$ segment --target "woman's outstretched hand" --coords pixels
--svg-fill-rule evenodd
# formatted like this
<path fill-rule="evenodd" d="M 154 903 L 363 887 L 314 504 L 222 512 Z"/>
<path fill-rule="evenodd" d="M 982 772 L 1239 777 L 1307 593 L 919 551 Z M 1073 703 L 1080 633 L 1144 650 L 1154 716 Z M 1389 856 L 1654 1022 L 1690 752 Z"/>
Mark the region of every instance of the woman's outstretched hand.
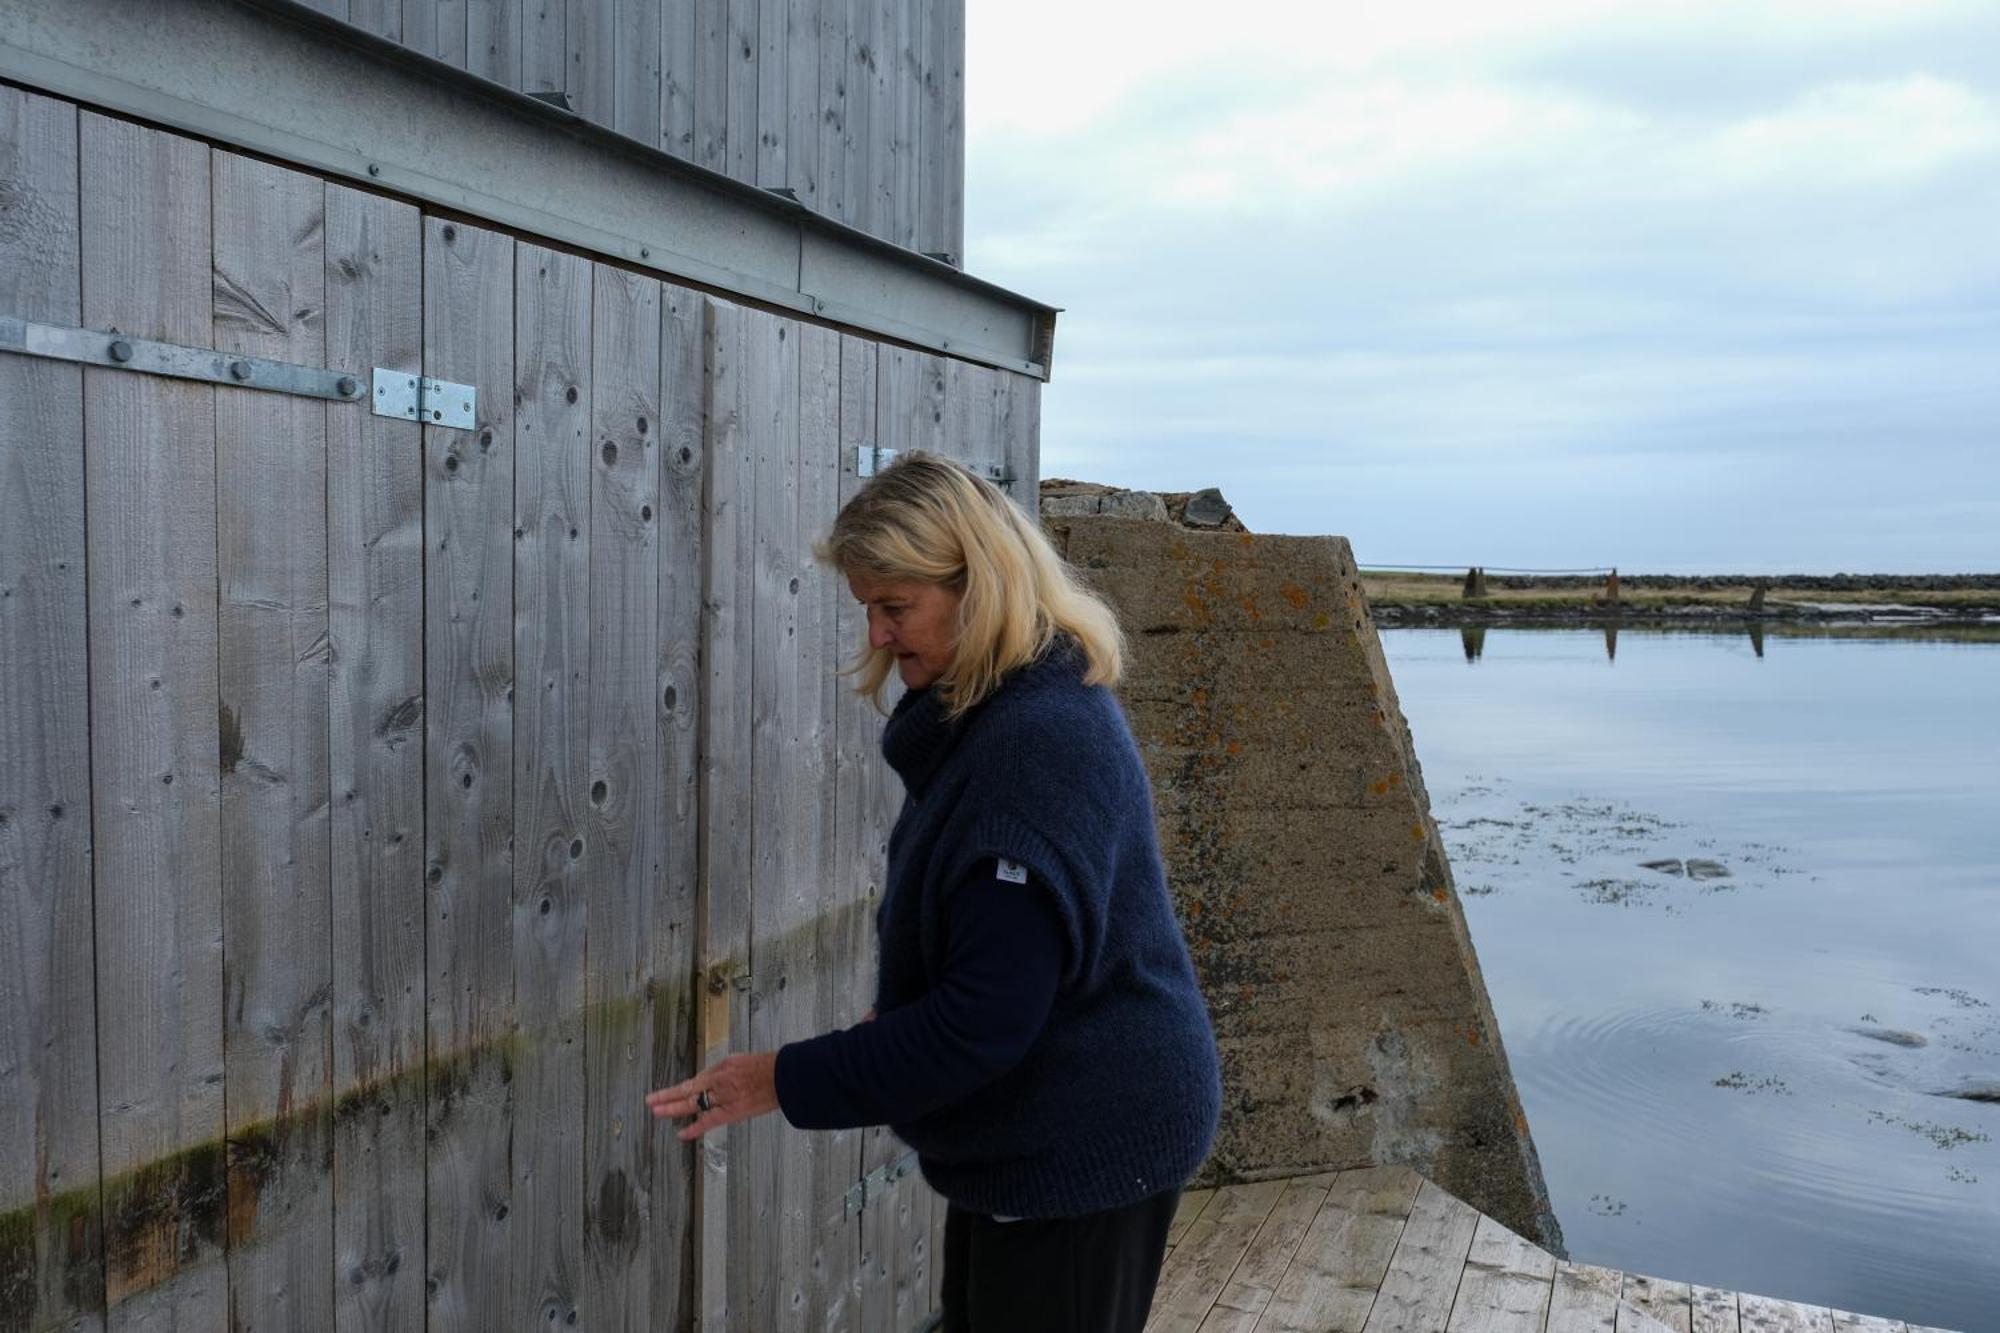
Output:
<path fill-rule="evenodd" d="M 695 1118 L 677 1132 L 680 1141 L 693 1141 L 722 1126 L 779 1109 L 775 1083 L 775 1052 L 731 1055 L 680 1084 L 648 1093 L 645 1101 L 655 1118 Z"/>

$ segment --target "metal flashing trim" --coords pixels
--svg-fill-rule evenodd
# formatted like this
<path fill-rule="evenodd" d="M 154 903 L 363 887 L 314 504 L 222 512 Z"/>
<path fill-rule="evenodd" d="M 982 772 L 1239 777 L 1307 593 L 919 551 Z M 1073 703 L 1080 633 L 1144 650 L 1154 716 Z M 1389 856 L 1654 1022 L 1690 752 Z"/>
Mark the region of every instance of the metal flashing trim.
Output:
<path fill-rule="evenodd" d="M 678 158 L 553 106 L 322 14 L 297 0 L 178 0 L 166 6 L 118 0 L 13 0 L 0 6 L 0 78 L 583 249 L 675 279 L 960 358 L 1047 379 L 1057 310 L 815 213 L 797 202 Z"/>
<path fill-rule="evenodd" d="M 207 382 L 234 387 L 338 401 L 358 401 L 363 390 L 359 380 L 353 373 L 132 337 L 114 331 L 102 332 L 79 327 L 47 325 L 0 314 L 0 351 L 120 370 Z"/>
<path fill-rule="evenodd" d="M 373 373 L 373 393 L 371 409 L 375 415 L 417 421 L 428 425 L 470 430 L 476 422 L 477 392 L 475 387 L 421 376 L 408 371 L 376 367 Z"/>

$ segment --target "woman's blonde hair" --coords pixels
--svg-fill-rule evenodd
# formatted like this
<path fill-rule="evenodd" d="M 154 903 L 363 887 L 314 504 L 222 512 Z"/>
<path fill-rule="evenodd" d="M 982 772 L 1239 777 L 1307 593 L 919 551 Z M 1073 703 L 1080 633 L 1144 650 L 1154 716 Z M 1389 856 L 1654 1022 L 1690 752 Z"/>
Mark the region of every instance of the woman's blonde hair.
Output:
<path fill-rule="evenodd" d="M 829 535 L 815 546 L 816 556 L 844 574 L 891 582 L 919 582 L 953 588 L 961 593 L 954 659 L 934 685 L 954 718 L 989 697 L 1008 673 L 1038 658 L 1060 632 L 1073 637 L 1086 660 L 1085 683 L 1114 685 L 1122 674 L 1123 637 L 1114 612 L 1097 596 L 1083 587 L 1037 526 L 994 485 L 947 458 L 915 450 L 886 467 L 842 508 Z M 868 648 L 845 672 L 857 676 L 857 692 L 877 699 L 895 663 L 891 650 Z"/>

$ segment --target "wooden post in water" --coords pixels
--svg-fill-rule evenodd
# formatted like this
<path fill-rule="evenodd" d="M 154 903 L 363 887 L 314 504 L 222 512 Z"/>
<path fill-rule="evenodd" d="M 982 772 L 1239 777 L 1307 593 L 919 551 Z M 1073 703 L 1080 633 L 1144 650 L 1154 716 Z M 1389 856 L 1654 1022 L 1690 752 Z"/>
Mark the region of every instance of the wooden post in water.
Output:
<path fill-rule="evenodd" d="M 1482 567 L 1470 567 L 1466 576 L 1462 592 L 1462 600 L 1485 599 L 1488 595 L 1484 571 Z"/>
<path fill-rule="evenodd" d="M 1766 595 L 1769 587 L 1769 578 L 1759 578 L 1753 586 L 1748 605 L 1748 613 L 1754 616 L 1764 615 Z"/>
<path fill-rule="evenodd" d="M 1620 589 L 1618 571 L 1614 567 L 1609 573 L 1605 587 L 1604 596 L 1605 603 L 1612 606 L 1617 606 L 1620 602 Z"/>

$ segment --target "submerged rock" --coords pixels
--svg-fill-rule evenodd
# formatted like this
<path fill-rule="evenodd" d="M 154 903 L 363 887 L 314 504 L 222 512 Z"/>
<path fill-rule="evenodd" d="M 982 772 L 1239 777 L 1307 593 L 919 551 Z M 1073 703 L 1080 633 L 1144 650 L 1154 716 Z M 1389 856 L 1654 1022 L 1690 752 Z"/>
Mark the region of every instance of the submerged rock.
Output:
<path fill-rule="evenodd" d="M 1640 863 L 1643 868 L 1670 875 L 1679 876 L 1684 873 L 1683 863 L 1678 857 Z"/>
<path fill-rule="evenodd" d="M 1732 877 L 1732 872 L 1722 863 L 1710 859 L 1690 858 L 1685 862 L 1686 872 L 1689 878 L 1697 880 L 1707 880 Z"/>
<path fill-rule="evenodd" d="M 1937 1090 L 1932 1095 L 1980 1102 L 2000 1104 L 2000 1078 L 1988 1077 L 1966 1078 L 1958 1088 Z"/>
<path fill-rule="evenodd" d="M 1922 1048 L 1929 1044 L 1928 1039 L 1920 1034 L 1912 1032 L 1878 1027 L 1856 1027 L 1848 1029 L 1852 1033 L 1871 1039 L 1907 1048 Z"/>

